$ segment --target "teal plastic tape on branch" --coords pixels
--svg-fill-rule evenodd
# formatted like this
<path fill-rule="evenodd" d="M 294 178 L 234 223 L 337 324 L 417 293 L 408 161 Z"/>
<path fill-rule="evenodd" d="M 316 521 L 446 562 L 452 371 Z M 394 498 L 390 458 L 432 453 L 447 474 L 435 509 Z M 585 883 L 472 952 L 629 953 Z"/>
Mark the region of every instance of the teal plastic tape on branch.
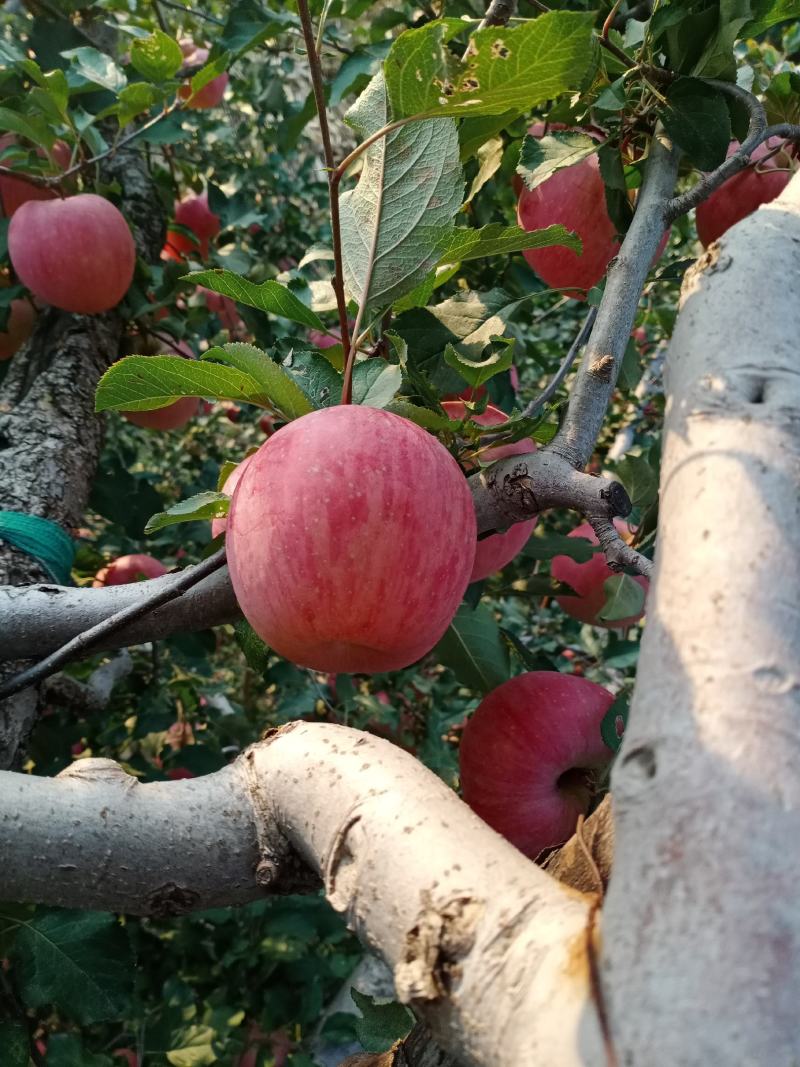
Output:
<path fill-rule="evenodd" d="M 70 574 L 75 552 L 75 544 L 59 525 L 41 517 L 13 511 L 0 511 L 0 538 L 40 562 L 56 582 L 63 585 L 70 584 Z"/>

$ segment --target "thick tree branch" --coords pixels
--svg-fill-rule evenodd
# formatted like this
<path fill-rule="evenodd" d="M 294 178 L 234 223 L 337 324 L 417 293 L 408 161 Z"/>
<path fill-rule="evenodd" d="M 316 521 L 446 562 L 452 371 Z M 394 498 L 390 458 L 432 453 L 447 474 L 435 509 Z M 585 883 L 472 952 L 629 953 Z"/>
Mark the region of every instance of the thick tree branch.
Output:
<path fill-rule="evenodd" d="M 800 673 L 800 376 L 797 359 L 800 309 L 800 176 L 795 176 L 783 194 L 728 231 L 685 278 L 681 307 L 666 363 L 667 400 L 656 567 L 630 720 L 612 779 L 618 845 L 604 915 L 604 978 L 620 1062 L 636 1064 L 762 1064 L 783 1067 L 800 1061 L 800 1034 L 796 1022 L 796 992 L 800 985 L 800 913 L 795 906 L 800 854 L 793 844 L 800 836 Z"/>
<path fill-rule="evenodd" d="M 549 450 L 565 459 L 576 469 L 584 467 L 591 457 L 613 392 L 646 277 L 665 229 L 665 206 L 674 188 L 679 154 L 659 128 L 652 141 L 644 181 L 632 222 L 618 254 L 608 273 L 605 289 L 592 333 L 574 383 L 565 420 Z"/>
<path fill-rule="evenodd" d="M 559 884 L 487 827 L 442 781 L 409 754 L 385 741 L 351 729 L 324 724 L 293 723 L 252 748 L 227 769 L 197 780 L 141 785 L 109 760 L 79 760 L 54 780 L 0 772 L 0 852 L 3 856 L 1 897 L 146 914 L 175 914 L 189 909 L 240 903 L 308 880 L 308 871 L 322 880 L 329 901 L 390 965 L 398 997 L 426 1019 L 437 1042 L 470 1067 L 511 1067 L 545 1061 L 569 1067 L 601 1062 L 602 1045 L 590 991 L 586 937 L 591 900 Z"/>

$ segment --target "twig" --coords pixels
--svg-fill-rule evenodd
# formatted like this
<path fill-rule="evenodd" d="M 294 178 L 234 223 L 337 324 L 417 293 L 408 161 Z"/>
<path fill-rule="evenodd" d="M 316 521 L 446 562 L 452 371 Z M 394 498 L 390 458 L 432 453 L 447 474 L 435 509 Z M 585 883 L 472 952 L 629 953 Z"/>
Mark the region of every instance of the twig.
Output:
<path fill-rule="evenodd" d="M 298 12 L 300 16 L 323 146 L 324 157 L 328 174 L 332 241 L 334 257 L 334 277 L 332 283 L 336 297 L 342 343 L 345 351 L 350 349 L 350 338 L 344 289 L 343 261 L 338 196 L 338 182 L 334 182 L 335 166 L 326 109 L 326 101 L 319 55 L 316 48 L 312 23 L 307 0 L 297 0 Z"/>
<path fill-rule="evenodd" d="M 118 612 L 78 635 L 34 666 L 12 677 L 0 687 L 0 700 L 5 699 L 50 676 L 75 657 L 86 652 L 95 644 L 125 625 L 149 613 L 158 607 L 176 598 L 225 565 L 226 561 L 225 549 L 221 549 L 204 561 L 185 570 L 177 581 L 149 597 Z"/>
<path fill-rule="evenodd" d="M 156 5 L 161 4 L 168 7 L 202 20 L 221 26 L 226 25 L 224 20 L 195 8 L 189 7 L 181 3 L 176 2 L 176 0 L 155 0 Z"/>
<path fill-rule="evenodd" d="M 159 0 L 152 0 L 153 9 L 159 26 L 162 32 L 169 34 L 170 32 L 169 27 L 160 8 Z"/>
<path fill-rule="evenodd" d="M 666 211 L 666 219 L 670 224 L 706 199 L 727 180 L 748 165 L 752 153 L 759 145 L 773 137 L 780 137 L 800 142 L 800 126 L 786 123 L 767 126 L 765 109 L 759 100 L 751 93 L 732 83 L 716 80 L 709 80 L 709 84 L 734 97 L 746 106 L 750 115 L 748 135 L 737 151 L 730 156 L 715 170 L 699 179 L 691 189 L 669 200 Z"/>
<path fill-rule="evenodd" d="M 534 416 L 557 392 L 567 375 L 576 357 L 588 339 L 597 316 L 597 307 L 592 307 L 589 312 L 577 336 L 572 344 L 555 376 L 541 394 L 529 403 L 522 413 L 523 417 L 529 418 Z"/>
<path fill-rule="evenodd" d="M 612 521 L 605 515 L 587 514 L 586 517 L 595 533 L 609 565 L 615 570 L 621 571 L 624 567 L 629 567 L 645 577 L 652 578 L 654 566 L 653 562 L 635 549 L 625 543 L 617 531 Z"/>
<path fill-rule="evenodd" d="M 616 0 L 604 22 L 601 32 L 601 41 L 608 42 L 610 30 L 611 30 L 616 15 L 621 5 L 622 0 Z"/>
<path fill-rule="evenodd" d="M 480 24 L 478 29 L 494 26 L 505 26 L 514 15 L 516 11 L 517 5 L 516 0 L 491 0 L 484 18 Z"/>

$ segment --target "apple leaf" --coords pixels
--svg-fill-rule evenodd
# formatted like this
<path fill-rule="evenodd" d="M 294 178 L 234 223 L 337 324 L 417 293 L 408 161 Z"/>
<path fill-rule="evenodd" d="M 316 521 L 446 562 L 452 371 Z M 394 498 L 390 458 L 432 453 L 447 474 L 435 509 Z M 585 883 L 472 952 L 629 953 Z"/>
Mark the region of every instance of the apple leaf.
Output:
<path fill-rule="evenodd" d="M 478 170 L 473 179 L 468 193 L 464 201 L 463 207 L 470 203 L 480 191 L 492 178 L 500 168 L 503 157 L 505 144 L 502 137 L 496 136 L 487 140 L 478 148 L 477 153 Z"/>
<path fill-rule="evenodd" d="M 741 31 L 740 36 L 744 38 L 756 37 L 781 21 L 800 19 L 800 0 L 752 0 L 751 7 L 752 21 L 747 23 Z"/>
<path fill-rule="evenodd" d="M 617 752 L 621 746 L 625 729 L 628 721 L 630 700 L 628 694 L 620 694 L 606 713 L 601 723 L 601 735 L 604 742 L 613 752 Z"/>
<path fill-rule="evenodd" d="M 298 298 L 296 294 L 279 282 L 272 280 L 259 284 L 252 283 L 231 271 L 223 269 L 216 269 L 189 274 L 183 279 L 232 299 L 237 302 L 315 329 L 324 330 L 325 326 L 319 316 Z"/>
<path fill-rule="evenodd" d="M 658 477 L 645 458 L 627 455 L 616 464 L 616 474 L 628 493 L 634 507 L 645 508 L 656 500 L 658 493 Z"/>
<path fill-rule="evenodd" d="M 265 397 L 269 398 L 269 404 L 280 412 L 289 420 L 295 419 L 315 409 L 306 395 L 288 373 L 260 349 L 252 345 L 239 342 L 232 342 L 220 347 L 212 348 L 202 356 L 204 360 L 215 359 L 227 363 L 247 375 L 255 381 Z"/>
<path fill-rule="evenodd" d="M 452 263 L 495 255 L 507 254 L 528 249 L 562 245 L 578 253 L 582 251 L 582 242 L 575 234 L 560 225 L 553 225 L 543 229 L 528 232 L 517 226 L 494 223 L 478 228 L 463 227 L 454 229 L 440 244 L 441 257 L 440 264 Z"/>
<path fill-rule="evenodd" d="M 362 1016 L 356 1020 L 356 1034 L 365 1051 L 369 1053 L 377 1053 L 389 1051 L 395 1043 L 408 1035 L 415 1022 L 414 1018 L 409 1009 L 397 1002 L 381 1002 L 353 987 L 349 993 Z"/>
<path fill-rule="evenodd" d="M 83 46 L 61 52 L 62 57 L 71 60 L 70 75 L 78 75 L 81 83 L 94 84 L 115 93 L 119 92 L 127 83 L 127 79 L 124 73 L 107 54 L 89 46 Z M 66 107 L 66 97 L 62 106 Z"/>
<path fill-rule="evenodd" d="M 27 1028 L 22 1021 L 7 1018 L 0 1021 L 0 1050 L 2 1050 L 4 1067 L 29 1067 L 30 1059 L 30 1046 Z"/>
<path fill-rule="evenodd" d="M 340 403 L 343 383 L 343 377 L 324 356 L 317 352 L 292 352 L 284 361 L 282 366 L 298 385 L 316 408 L 322 408 Z"/>
<path fill-rule="evenodd" d="M 402 384 L 401 368 L 394 364 L 388 364 L 382 360 L 370 359 L 355 365 L 353 372 L 353 402 L 359 404 L 376 408 L 385 408 L 396 395 Z"/>
<path fill-rule="evenodd" d="M 168 526 L 191 521 L 210 520 L 227 516 L 230 505 L 230 497 L 221 492 L 204 492 L 192 496 L 173 505 L 165 511 L 153 515 L 147 522 L 144 528 L 144 534 L 151 534 Z"/>
<path fill-rule="evenodd" d="M 47 1067 L 122 1067 L 122 1061 L 118 1058 L 113 1058 L 103 1053 L 96 1054 L 86 1049 L 80 1037 L 70 1033 L 50 1033 L 47 1040 Z"/>
<path fill-rule="evenodd" d="M 232 60 L 232 55 L 228 52 L 224 52 L 206 65 L 191 78 L 190 84 L 193 93 L 197 93 L 209 83 L 227 70 Z"/>
<path fill-rule="evenodd" d="M 506 371 L 511 367 L 513 360 L 514 339 L 492 338 L 490 354 L 485 358 L 472 359 L 460 352 L 451 344 L 447 344 L 444 351 L 444 358 L 447 364 L 459 373 L 468 384 L 475 388 L 483 384 L 495 375 Z"/>
<path fill-rule="evenodd" d="M 661 119 L 668 134 L 700 170 L 711 171 L 724 161 L 731 138 L 731 127 L 730 116 L 726 100 L 722 92 L 707 83 L 695 78 L 682 77 L 676 80 L 666 92 L 667 106 L 662 110 Z"/>
<path fill-rule="evenodd" d="M 234 625 L 234 639 L 242 652 L 249 667 L 260 675 L 266 671 L 269 665 L 270 653 L 269 648 L 255 632 L 247 621 L 243 619 Z"/>
<path fill-rule="evenodd" d="M 130 49 L 130 62 L 137 72 L 150 82 L 161 83 L 174 77 L 183 65 L 183 55 L 177 41 L 172 37 L 158 29 L 147 37 L 134 40 Z"/>
<path fill-rule="evenodd" d="M 592 30 L 595 15 L 569 12 L 549 12 L 514 28 L 488 27 L 473 33 L 463 61 L 448 48 L 448 42 L 466 29 L 463 21 L 456 18 L 438 19 L 418 29 L 407 30 L 397 38 L 384 64 L 392 117 L 490 115 L 507 112 L 522 113 L 565 92 L 578 90 L 590 76 L 598 58 Z"/>
<path fill-rule="evenodd" d="M 217 364 L 164 355 L 150 356 L 133 355 L 124 358 L 111 366 L 102 377 L 97 388 L 95 410 L 149 411 L 164 407 L 185 396 L 193 396 L 246 401 L 266 408 L 272 405 L 271 399 L 253 377 L 238 370 Z"/>
<path fill-rule="evenodd" d="M 160 91 L 154 86 L 146 82 L 136 82 L 125 87 L 118 95 L 117 110 L 118 122 L 121 127 L 126 125 L 134 118 L 143 112 L 148 111 L 160 98 Z"/>
<path fill-rule="evenodd" d="M 619 574 L 607 579 L 603 584 L 607 599 L 598 615 L 599 619 L 610 622 L 637 616 L 643 611 L 645 600 L 645 592 L 641 585 L 627 574 Z"/>
<path fill-rule="evenodd" d="M 472 689 L 487 692 L 508 680 L 510 671 L 509 650 L 492 612 L 482 603 L 474 611 L 467 604 L 461 604 L 447 631 L 433 651 L 439 662 L 453 671 L 458 681 Z"/>
<path fill-rule="evenodd" d="M 51 1004 L 77 1022 L 86 1025 L 108 1019 L 120 1018 L 130 1009 L 135 970 L 127 934 L 113 915 L 107 913 L 60 910 L 39 910 L 35 917 L 21 926 L 14 943 L 12 957 L 15 967 L 15 977 L 21 997 L 29 1009 Z"/>
<path fill-rule="evenodd" d="M 569 536 L 547 531 L 539 524 L 525 546 L 524 553 L 526 558 L 538 560 L 549 560 L 560 555 L 567 556 L 579 563 L 584 563 L 591 559 L 597 546 L 586 538 Z"/>
<path fill-rule="evenodd" d="M 357 303 L 374 307 L 384 307 L 417 287 L 440 261 L 439 247 L 454 226 L 453 217 L 461 205 L 464 187 L 455 123 L 449 118 L 407 125 L 379 139 L 364 153 L 362 170 L 356 187 L 340 196 L 340 204 L 345 288 Z M 390 121 L 384 78 L 379 73 L 345 116 L 347 121 L 364 139 Z"/>
<path fill-rule="evenodd" d="M 599 143 L 586 134 L 574 131 L 557 131 L 539 138 L 528 135 L 524 138 L 516 171 L 522 178 L 526 187 L 531 191 L 551 177 L 559 170 L 573 165 L 590 156 L 598 150 Z"/>
<path fill-rule="evenodd" d="M 32 115 L 24 116 L 8 108 L 0 107 L 0 129 L 16 133 L 35 144 L 49 149 L 55 141 L 55 136 L 41 117 Z M 5 161 L 4 166 L 9 164 Z"/>
<path fill-rule="evenodd" d="M 446 415 L 440 414 L 430 409 L 421 407 L 399 397 L 387 405 L 387 410 L 419 425 L 426 429 L 435 431 L 452 429 L 454 424 Z"/>

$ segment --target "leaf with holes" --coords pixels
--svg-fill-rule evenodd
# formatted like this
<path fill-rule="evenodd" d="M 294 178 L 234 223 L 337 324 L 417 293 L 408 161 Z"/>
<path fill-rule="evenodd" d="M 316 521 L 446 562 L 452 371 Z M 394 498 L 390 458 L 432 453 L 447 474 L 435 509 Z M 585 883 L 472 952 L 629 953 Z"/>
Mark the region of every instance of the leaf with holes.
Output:
<path fill-rule="evenodd" d="M 349 295 L 362 306 L 384 307 L 416 288 L 440 260 L 440 245 L 454 226 L 453 217 L 461 204 L 464 189 L 455 123 L 450 118 L 411 124 L 382 137 L 364 152 L 362 170 L 357 186 L 340 197 L 344 282 Z M 383 75 L 377 75 L 346 116 L 349 123 L 364 139 L 387 123 L 389 114 Z"/>
<path fill-rule="evenodd" d="M 176 39 L 157 29 L 147 37 L 134 40 L 130 49 L 130 62 L 137 72 L 148 81 L 156 83 L 167 81 L 175 76 L 183 64 L 183 55 Z"/>
<path fill-rule="evenodd" d="M 418 115 L 471 117 L 509 112 L 520 114 L 563 93 L 579 90 L 591 76 L 597 61 L 597 51 L 592 32 L 594 14 L 552 11 L 511 29 L 490 27 L 473 33 L 463 61 L 447 45 L 466 28 L 462 20 L 455 18 L 438 19 L 420 28 L 405 31 L 396 40 L 384 64 L 393 119 Z"/>

